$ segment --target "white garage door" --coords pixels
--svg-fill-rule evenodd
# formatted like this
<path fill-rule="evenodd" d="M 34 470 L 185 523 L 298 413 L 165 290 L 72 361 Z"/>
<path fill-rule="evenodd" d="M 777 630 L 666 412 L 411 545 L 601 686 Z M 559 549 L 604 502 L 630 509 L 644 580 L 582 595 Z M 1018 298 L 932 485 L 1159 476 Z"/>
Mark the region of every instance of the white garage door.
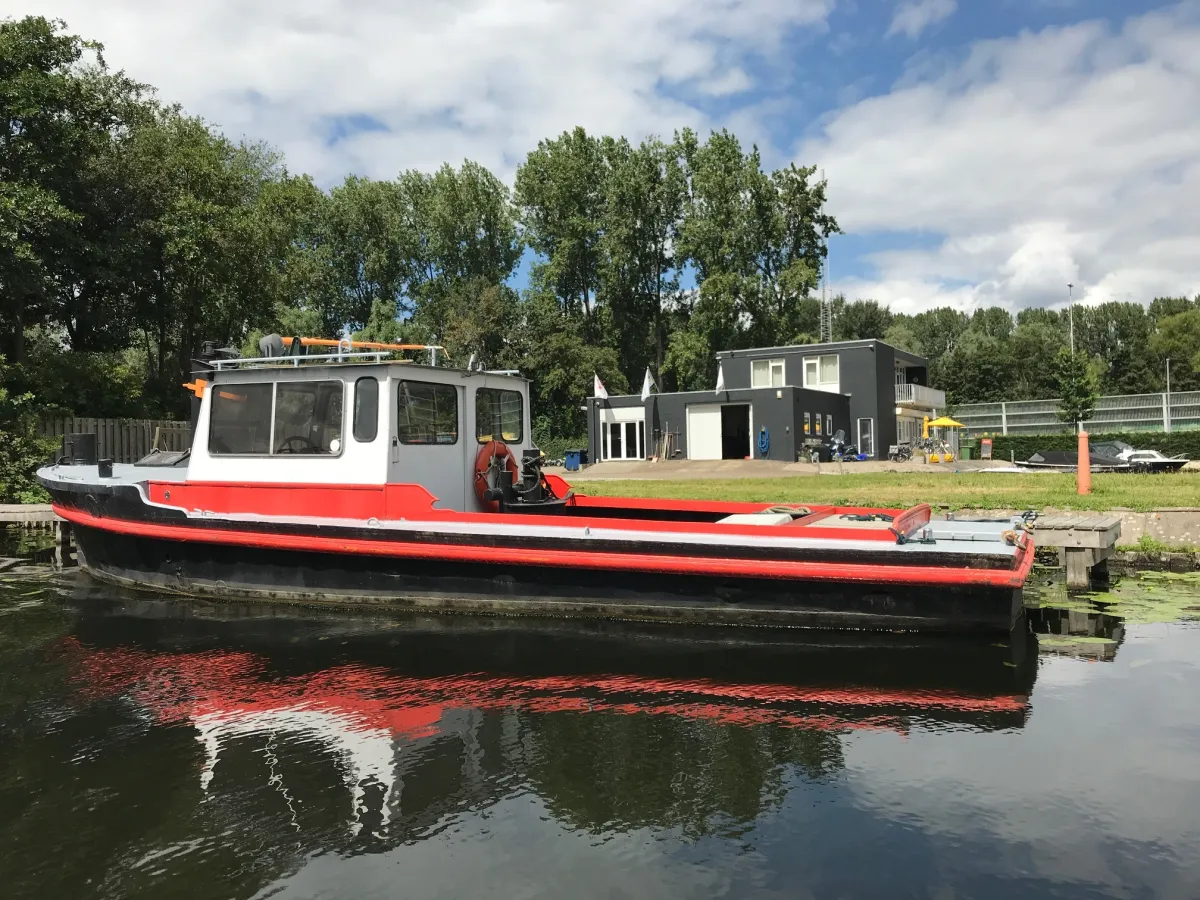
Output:
<path fill-rule="evenodd" d="M 720 403 L 710 405 L 692 405 L 687 407 L 687 455 L 689 459 L 708 460 L 718 460 L 722 458 L 722 416 Z"/>

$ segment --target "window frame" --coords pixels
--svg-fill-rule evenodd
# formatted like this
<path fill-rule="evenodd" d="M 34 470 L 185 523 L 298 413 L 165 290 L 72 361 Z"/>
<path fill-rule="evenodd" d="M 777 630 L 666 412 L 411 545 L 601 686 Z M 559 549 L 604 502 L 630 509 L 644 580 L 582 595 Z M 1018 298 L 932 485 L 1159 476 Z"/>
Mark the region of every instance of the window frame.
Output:
<path fill-rule="evenodd" d="M 833 393 L 840 392 L 840 354 L 834 353 L 803 357 L 803 366 L 804 370 L 803 385 L 806 389 L 820 390 Z M 836 381 L 823 381 L 821 375 L 822 361 L 831 358 L 835 361 Z M 810 364 L 816 367 L 816 376 L 815 381 L 809 378 L 809 368 Z"/>
<path fill-rule="evenodd" d="M 786 386 L 786 358 L 761 358 L 751 360 L 751 388 L 777 388 Z M 766 383 L 757 383 L 755 379 L 755 366 L 765 363 L 766 375 Z M 780 373 L 780 383 L 775 385 L 773 375 L 777 368 Z"/>
<path fill-rule="evenodd" d="M 372 443 L 378 438 L 379 428 L 379 379 L 374 376 L 361 376 L 355 380 L 354 385 L 353 408 L 351 426 L 351 432 L 355 441 L 359 443 Z M 374 414 L 370 437 L 359 437 L 359 399 L 360 385 L 366 381 L 370 381 L 375 385 Z"/>
<path fill-rule="evenodd" d="M 481 445 L 487 444 L 492 440 L 499 440 L 507 444 L 518 446 L 524 443 L 525 437 L 525 398 L 518 389 L 490 387 L 485 385 L 476 388 L 474 400 L 476 442 Z M 517 437 L 511 439 L 505 438 L 502 431 L 499 436 L 493 435 L 486 438 L 480 434 L 480 427 L 479 404 L 480 394 L 486 391 L 496 394 L 509 393 L 516 395 L 519 403 L 518 418 L 519 429 Z M 503 418 L 501 423 L 503 427 Z"/>
<path fill-rule="evenodd" d="M 337 459 L 344 454 L 346 443 L 346 421 L 345 380 L 339 377 L 304 380 L 246 381 L 229 382 L 219 381 L 211 384 L 207 390 L 218 393 L 222 389 L 266 386 L 270 388 L 271 408 L 268 423 L 267 452 L 225 452 L 213 449 L 216 393 L 210 402 L 207 417 L 208 432 L 207 455 L 213 458 L 273 459 Z M 342 393 L 342 413 L 337 438 L 339 445 L 337 452 L 296 454 L 290 453 L 279 453 L 274 450 L 279 385 L 320 384 L 335 383 L 340 384 Z"/>
<path fill-rule="evenodd" d="M 460 441 L 462 432 L 461 411 L 457 386 L 443 382 L 432 382 L 403 378 L 396 382 L 397 411 L 396 430 L 395 436 L 400 445 L 413 447 L 432 446 L 449 447 L 458 445 Z M 448 390 L 454 396 L 455 412 L 455 441 L 410 441 L 401 437 L 401 423 L 399 415 L 400 410 L 399 403 L 403 386 L 407 384 L 413 384 Z"/>

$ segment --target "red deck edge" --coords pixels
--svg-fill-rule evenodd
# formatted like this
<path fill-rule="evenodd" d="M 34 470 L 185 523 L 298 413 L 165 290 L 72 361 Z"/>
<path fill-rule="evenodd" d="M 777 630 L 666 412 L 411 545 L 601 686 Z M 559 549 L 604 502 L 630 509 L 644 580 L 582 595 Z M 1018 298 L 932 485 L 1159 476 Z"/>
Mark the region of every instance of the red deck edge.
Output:
<path fill-rule="evenodd" d="M 150 481 L 147 488 L 151 502 L 187 510 L 283 516 L 310 516 L 315 509 L 325 518 L 397 520 L 402 518 L 528 525 L 529 514 L 469 513 L 434 508 L 437 498 L 418 484 L 340 485 L 298 485 L 293 483 L 167 482 Z M 888 529 L 841 528 L 834 525 L 809 525 L 842 513 L 861 514 L 881 512 L 873 508 L 747 502 L 574 497 L 574 504 L 581 509 L 663 509 L 724 514 L 757 512 L 778 505 L 804 505 L 814 513 L 798 520 L 789 527 L 802 528 L 804 538 L 895 542 L 895 535 Z M 763 526 L 590 517 L 585 514 L 572 516 L 569 523 L 576 526 L 615 527 L 630 531 L 763 536 Z M 900 510 L 882 510 L 899 515 Z"/>
<path fill-rule="evenodd" d="M 481 546 L 439 545 L 208 529 L 97 517 L 83 511 L 54 504 L 55 513 L 74 524 L 140 537 L 275 549 L 403 558 L 439 559 L 464 562 L 488 562 L 553 567 L 566 567 L 814 581 L 974 586 L 1019 588 L 1023 585 L 1033 562 L 1032 541 L 1024 549 L 1024 555 L 1016 569 L 997 570 L 916 566 L 704 558 L 605 552 L 500 548 Z"/>

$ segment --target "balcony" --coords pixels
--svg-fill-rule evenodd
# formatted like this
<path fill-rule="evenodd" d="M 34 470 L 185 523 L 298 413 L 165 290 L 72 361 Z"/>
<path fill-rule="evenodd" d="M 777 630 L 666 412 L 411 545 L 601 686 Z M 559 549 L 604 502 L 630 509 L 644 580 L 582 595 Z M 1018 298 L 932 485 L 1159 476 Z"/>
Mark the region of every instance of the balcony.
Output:
<path fill-rule="evenodd" d="M 946 404 L 946 397 L 943 391 L 916 384 L 902 384 L 895 387 L 897 405 L 907 407 L 925 410 L 945 409 Z"/>

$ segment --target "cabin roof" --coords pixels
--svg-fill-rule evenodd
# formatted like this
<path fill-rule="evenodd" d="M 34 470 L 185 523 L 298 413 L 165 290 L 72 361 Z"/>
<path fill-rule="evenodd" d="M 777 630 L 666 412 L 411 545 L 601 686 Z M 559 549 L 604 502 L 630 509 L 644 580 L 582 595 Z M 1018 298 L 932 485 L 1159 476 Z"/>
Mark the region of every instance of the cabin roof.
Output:
<path fill-rule="evenodd" d="M 528 384 L 530 379 L 508 371 L 469 370 L 450 366 L 436 366 L 404 360 L 378 358 L 379 354 L 363 354 L 364 358 L 347 359 L 327 358 L 323 355 L 312 355 L 305 357 L 284 357 L 268 362 L 256 361 L 238 366 L 238 360 L 222 360 L 223 365 L 215 369 L 198 371 L 194 374 L 211 379 L 227 381 L 248 380 L 258 381 L 273 380 L 303 381 L 318 378 L 331 378 L 344 371 L 347 375 L 383 369 L 390 375 L 400 371 L 427 374 L 457 375 L 463 378 L 509 379 Z"/>

